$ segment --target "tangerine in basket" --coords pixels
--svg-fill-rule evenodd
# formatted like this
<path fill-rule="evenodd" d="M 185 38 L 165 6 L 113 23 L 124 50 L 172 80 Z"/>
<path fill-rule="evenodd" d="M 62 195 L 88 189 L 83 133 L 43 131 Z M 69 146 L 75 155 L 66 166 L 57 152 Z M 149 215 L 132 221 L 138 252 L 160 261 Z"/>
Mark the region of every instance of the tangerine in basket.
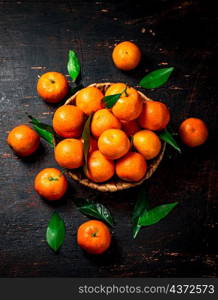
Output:
<path fill-rule="evenodd" d="M 58 143 L 54 150 L 55 154 L 55 159 L 60 166 L 64 168 L 73 169 L 78 168 L 83 165 L 83 145 L 82 141 L 78 139 L 71 138 L 69 139 L 65 139 Z"/>
<path fill-rule="evenodd" d="M 146 101 L 143 106 L 143 109 L 139 117 L 139 122 L 140 124 L 143 128 L 156 131 L 164 129 L 166 127 L 170 120 L 170 113 L 167 107 L 164 103 L 157 101 Z"/>
<path fill-rule="evenodd" d="M 117 176 L 121 179 L 125 181 L 131 181 L 135 182 L 139 181 L 145 176 L 147 169 L 147 164 L 142 154 L 135 152 L 129 152 L 123 157 L 116 161 L 115 169 L 116 171 Z"/>
<path fill-rule="evenodd" d="M 78 137 L 82 134 L 84 120 L 84 116 L 83 112 L 79 108 L 74 105 L 63 105 L 58 108 L 55 112 L 53 118 L 53 127 L 55 131 L 59 136 L 67 138 L 73 138 Z"/>
<path fill-rule="evenodd" d="M 63 197 L 67 189 L 68 185 L 67 181 L 63 173 L 59 170 L 55 168 L 46 168 L 42 170 L 36 175 L 34 183 L 34 187 L 37 193 L 44 198 L 48 200 L 58 200 Z"/>
<path fill-rule="evenodd" d="M 139 63 L 141 59 L 141 52 L 138 46 L 133 43 L 128 41 L 124 41 L 115 46 L 115 47 L 112 54 L 112 58 L 115 65 L 119 69 L 127 71 L 136 68 Z"/>
<path fill-rule="evenodd" d="M 206 125 L 205 122 L 198 118 L 188 118 L 182 122 L 179 128 L 179 133 L 180 137 L 184 144 L 185 144 L 190 147 L 196 147 L 201 145 L 204 144 L 208 137 L 208 130 Z"/>
<path fill-rule="evenodd" d="M 119 120 L 107 109 L 100 109 L 94 113 L 91 123 L 91 132 L 94 137 L 98 138 L 105 130 L 114 128 L 115 129 L 119 129 L 121 128 L 121 124 Z"/>
<path fill-rule="evenodd" d="M 11 130 L 8 135 L 7 140 L 7 141 L 9 145 L 18 155 L 23 157 L 28 156 L 32 154 L 38 149 L 40 142 L 40 138 L 39 136 L 33 129 L 26 125 L 19 125 Z"/>
<path fill-rule="evenodd" d="M 143 103 L 143 101 L 141 97 L 135 89 L 131 87 L 127 87 L 126 84 L 122 83 L 115 83 L 110 86 L 106 91 L 105 96 L 107 96 L 122 93 L 121 97 L 120 98 L 115 104 L 112 108 L 112 111 L 115 116 L 119 119 L 123 121 L 130 121 L 135 119 L 139 116 L 142 111 Z"/>
<path fill-rule="evenodd" d="M 40 77 L 37 84 L 37 91 L 40 97 L 44 99 L 46 102 L 53 103 L 57 103 L 64 99 L 68 92 L 69 88 L 69 86 L 67 80 L 64 75 L 58 72 L 47 72 Z"/>
<path fill-rule="evenodd" d="M 157 134 L 152 131 L 148 130 L 141 130 L 134 134 L 133 139 L 133 144 L 136 150 L 143 155 L 146 160 L 149 160 L 154 158 L 160 153 L 161 147 L 161 142 Z"/>
<path fill-rule="evenodd" d="M 103 108 L 102 101 L 102 100 L 104 96 L 100 89 L 97 89 L 99 88 L 93 86 L 89 86 L 89 87 L 84 88 L 78 92 L 77 96 L 76 97 L 76 105 L 87 115 L 88 115 L 92 112 L 94 112 L 102 108 Z"/>
<path fill-rule="evenodd" d="M 123 156 L 129 151 L 130 147 L 130 143 L 129 139 L 125 133 L 125 132 L 119 129 L 108 129 L 102 133 L 98 140 L 98 147 L 101 152 L 108 158 L 112 160 L 117 159 Z"/>
<path fill-rule="evenodd" d="M 77 242 L 80 247 L 87 252 L 91 254 L 101 254 L 107 250 L 110 246 L 111 242 L 111 234 L 109 229 L 103 222 L 96 220 L 91 220 L 84 223 L 78 228 L 77 235 Z"/>
<path fill-rule="evenodd" d="M 110 179 L 114 174 L 114 162 L 105 156 L 98 150 L 97 150 L 90 153 L 88 159 L 88 167 L 86 173 L 87 177 L 91 180 L 98 183 L 104 182 Z"/>

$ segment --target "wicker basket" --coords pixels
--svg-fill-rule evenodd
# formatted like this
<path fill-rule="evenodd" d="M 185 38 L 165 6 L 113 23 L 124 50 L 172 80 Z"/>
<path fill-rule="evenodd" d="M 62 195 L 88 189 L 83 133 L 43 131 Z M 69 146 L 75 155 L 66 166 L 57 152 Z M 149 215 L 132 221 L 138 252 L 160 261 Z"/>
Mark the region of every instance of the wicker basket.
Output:
<path fill-rule="evenodd" d="M 130 188 L 139 185 L 143 182 L 149 178 L 150 178 L 157 168 L 161 161 L 163 157 L 165 149 L 165 143 L 162 143 L 162 148 L 159 155 L 154 159 L 148 162 L 148 168 L 145 177 L 140 180 L 141 181 L 135 182 L 127 182 L 123 181 L 118 178 L 115 178 L 105 183 L 95 183 L 90 180 L 86 178 L 82 170 L 68 171 L 68 175 L 74 180 L 87 187 L 98 190 L 104 192 L 114 192 Z M 95 83 L 90 85 L 90 86 L 94 86 L 98 88 L 104 93 L 109 86 L 113 84 L 114 83 Z M 66 101 L 65 104 L 70 104 L 74 102 L 78 92 L 75 94 Z M 149 101 L 151 100 L 144 95 L 144 94 L 139 91 L 138 92 L 143 100 L 147 100 Z"/>

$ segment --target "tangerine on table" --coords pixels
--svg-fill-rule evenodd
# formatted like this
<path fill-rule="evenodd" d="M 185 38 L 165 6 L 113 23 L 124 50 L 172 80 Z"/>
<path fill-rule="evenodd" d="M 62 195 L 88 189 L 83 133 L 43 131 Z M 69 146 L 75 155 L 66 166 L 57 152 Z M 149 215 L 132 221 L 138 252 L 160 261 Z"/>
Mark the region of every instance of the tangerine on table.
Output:
<path fill-rule="evenodd" d="M 88 159 L 88 168 L 86 172 L 87 177 L 93 181 L 98 183 L 106 181 L 110 179 L 114 174 L 114 162 L 105 156 L 98 150 L 97 150 L 90 153 Z"/>
<path fill-rule="evenodd" d="M 102 109 L 97 111 L 96 111 L 93 116 L 91 123 L 91 131 L 92 135 L 98 138 L 105 130 L 114 128 L 115 129 L 119 129 L 121 128 L 121 124 L 119 120 L 107 109 Z"/>
<path fill-rule="evenodd" d="M 109 247 L 111 243 L 111 234 L 108 227 L 102 222 L 97 220 L 91 220 L 84 223 L 78 228 L 77 235 L 77 242 L 78 244 L 81 248 L 89 253 L 94 254 L 101 254 L 106 251 Z"/>
<path fill-rule="evenodd" d="M 142 127 L 146 129 L 157 131 L 166 128 L 166 127 L 170 120 L 170 113 L 167 107 L 164 103 L 157 101 L 146 101 L 143 106 L 143 109 L 139 117 L 139 122 L 141 126 Z"/>
<path fill-rule="evenodd" d="M 69 88 L 68 82 L 67 81 L 64 75 L 58 72 L 47 72 L 40 77 L 37 84 L 37 91 L 40 97 L 42 97 L 46 102 L 53 103 L 57 103 L 64 99 L 68 92 Z"/>
<path fill-rule="evenodd" d="M 102 108 L 103 107 L 102 102 L 102 100 L 104 96 L 102 92 L 96 87 L 92 86 L 91 86 L 84 88 L 78 92 L 77 96 L 76 97 L 76 104 L 84 113 L 88 115 L 92 112 L 94 112 Z"/>
<path fill-rule="evenodd" d="M 46 168 L 42 170 L 36 175 L 34 183 L 34 187 L 37 193 L 44 198 L 48 200 L 58 200 L 63 197 L 67 189 L 68 185 L 67 181 L 63 173 L 59 170 L 55 168 Z"/>
<path fill-rule="evenodd" d="M 206 125 L 205 122 L 198 118 L 188 118 L 182 122 L 179 128 L 179 133 L 180 137 L 184 144 L 185 144 L 190 147 L 196 147 L 202 145 L 207 140 L 208 136 L 208 130 Z"/>
<path fill-rule="evenodd" d="M 28 156 L 32 154 L 38 149 L 40 142 L 40 138 L 39 136 L 33 129 L 26 125 L 19 125 L 11 130 L 8 135 L 7 140 L 7 141 L 9 145 L 18 155 L 23 157 Z"/>
<path fill-rule="evenodd" d="M 122 93 L 121 97 L 120 98 L 115 104 L 112 108 L 112 111 L 115 116 L 120 120 L 125 121 L 130 121 L 135 119 L 139 116 L 142 111 L 143 103 L 143 101 L 141 97 L 135 89 L 131 87 L 127 87 L 126 84 L 122 83 L 115 83 L 110 86 L 106 91 L 105 96 L 107 96 Z"/>
<path fill-rule="evenodd" d="M 72 138 L 70 139 L 65 139 L 58 143 L 54 150 L 55 154 L 55 159 L 60 166 L 64 168 L 73 169 L 78 168 L 83 165 L 83 145 L 82 141 L 77 139 Z"/>
<path fill-rule="evenodd" d="M 115 169 L 116 171 L 117 176 L 121 179 L 125 181 L 131 181 L 135 182 L 139 181 L 145 176 L 147 169 L 147 164 L 142 154 L 135 152 L 129 152 L 123 157 L 116 161 Z"/>
<path fill-rule="evenodd" d="M 117 159 L 123 156 L 129 151 L 130 147 L 130 142 L 125 132 L 119 129 L 108 129 L 102 133 L 98 140 L 98 147 L 101 152 L 107 157 L 112 160 Z"/>
<path fill-rule="evenodd" d="M 154 158 L 160 153 L 161 147 L 161 142 L 157 134 L 152 131 L 148 130 L 139 130 L 133 137 L 133 144 L 136 150 L 143 155 L 146 160 L 149 160 Z"/>
<path fill-rule="evenodd" d="M 74 105 L 63 105 L 58 108 L 55 112 L 53 118 L 53 127 L 55 131 L 59 136 L 69 138 L 74 137 L 78 137 L 81 135 L 83 128 L 84 116 L 83 112 L 79 108 Z"/>
<path fill-rule="evenodd" d="M 115 65 L 119 69 L 127 71 L 136 68 L 139 63 L 141 59 L 141 52 L 138 46 L 133 43 L 128 41 L 124 41 L 115 46 L 115 47 L 112 54 L 112 58 Z"/>

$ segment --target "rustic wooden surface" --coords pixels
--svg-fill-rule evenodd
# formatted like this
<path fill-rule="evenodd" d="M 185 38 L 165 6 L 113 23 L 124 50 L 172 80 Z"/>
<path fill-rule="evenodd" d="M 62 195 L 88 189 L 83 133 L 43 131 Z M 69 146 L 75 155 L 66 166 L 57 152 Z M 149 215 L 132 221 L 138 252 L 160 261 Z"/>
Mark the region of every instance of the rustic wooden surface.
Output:
<path fill-rule="evenodd" d="M 209 3 L 198 1 L 167 0 L 163 1 L 65 1 L 3 1 L 0 4 L 0 127 L 1 134 L 0 153 L 1 170 L 0 175 L 0 276 L 5 277 L 47 276 L 104 277 L 216 277 L 217 240 L 216 229 L 216 216 L 218 183 L 217 154 L 217 92 L 217 25 L 216 10 L 209 10 Z M 75 49 L 82 63 L 82 80 L 85 85 L 95 82 L 110 81 L 123 81 L 135 86 L 145 72 L 163 66 L 175 66 L 175 72 L 167 85 L 156 90 L 147 92 L 148 96 L 156 100 L 161 100 L 168 104 L 172 112 L 172 124 L 176 130 L 180 122 L 186 117 L 195 116 L 205 119 L 209 127 L 210 137 L 205 145 L 197 149 L 183 149 L 182 156 L 175 155 L 171 150 L 172 158 L 166 157 L 153 177 L 146 183 L 153 205 L 179 200 L 179 206 L 165 219 L 156 225 L 142 230 L 136 240 L 132 241 L 130 217 L 137 189 L 110 194 L 97 193 L 72 183 L 64 200 L 54 206 L 44 201 L 33 191 L 33 180 L 37 172 L 45 167 L 56 166 L 50 147 L 43 142 L 39 151 L 30 158 L 22 159 L 16 157 L 6 144 L 5 140 L 9 130 L 18 124 L 28 122 L 25 112 L 51 124 L 52 115 L 56 107 L 45 104 L 36 94 L 37 76 L 47 71 L 58 71 L 67 74 L 66 67 L 68 49 Z M 78 212 L 73 202 L 74 196 L 91 196 L 111 208 L 117 224 L 113 231 L 113 243 L 111 249 L 102 256 L 90 256 L 81 251 L 76 243 L 76 230 L 87 218 Z M 111 54 L 114 44 L 124 40 L 131 40 L 137 43 L 143 51 L 143 62 L 137 70 L 127 73 L 116 70 L 111 60 Z M 67 234 L 66 240 L 59 254 L 55 254 L 47 247 L 44 236 L 48 221 L 55 208 L 66 221 Z"/>

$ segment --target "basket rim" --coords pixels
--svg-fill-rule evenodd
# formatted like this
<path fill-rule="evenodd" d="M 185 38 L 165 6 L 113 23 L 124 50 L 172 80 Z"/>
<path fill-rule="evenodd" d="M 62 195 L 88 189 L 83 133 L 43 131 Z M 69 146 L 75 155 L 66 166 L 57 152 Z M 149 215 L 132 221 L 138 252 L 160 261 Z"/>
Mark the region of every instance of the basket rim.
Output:
<path fill-rule="evenodd" d="M 162 142 L 162 146 L 161 150 L 159 154 L 156 158 L 151 161 L 147 162 L 148 166 L 148 167 L 147 171 L 145 175 L 140 181 L 136 182 L 132 182 L 122 181 L 121 179 L 117 180 L 111 180 L 107 182 L 101 183 L 96 183 L 87 178 L 81 178 L 81 176 L 82 172 L 77 170 L 77 171 L 68 170 L 67 173 L 72 179 L 85 186 L 102 192 L 114 192 L 123 190 L 137 186 L 143 183 L 143 182 L 151 177 L 158 167 L 164 155 L 166 144 L 165 142 Z M 111 85 L 115 83 L 113 82 L 105 82 L 101 83 L 93 83 L 87 86 L 87 87 L 94 86 L 100 88 L 106 88 Z M 80 91 L 77 91 L 74 95 L 67 99 L 64 105 L 67 105 L 72 103 L 73 102 Z M 144 101 L 151 101 L 153 100 L 149 98 L 140 91 L 136 90 L 140 95 Z"/>

